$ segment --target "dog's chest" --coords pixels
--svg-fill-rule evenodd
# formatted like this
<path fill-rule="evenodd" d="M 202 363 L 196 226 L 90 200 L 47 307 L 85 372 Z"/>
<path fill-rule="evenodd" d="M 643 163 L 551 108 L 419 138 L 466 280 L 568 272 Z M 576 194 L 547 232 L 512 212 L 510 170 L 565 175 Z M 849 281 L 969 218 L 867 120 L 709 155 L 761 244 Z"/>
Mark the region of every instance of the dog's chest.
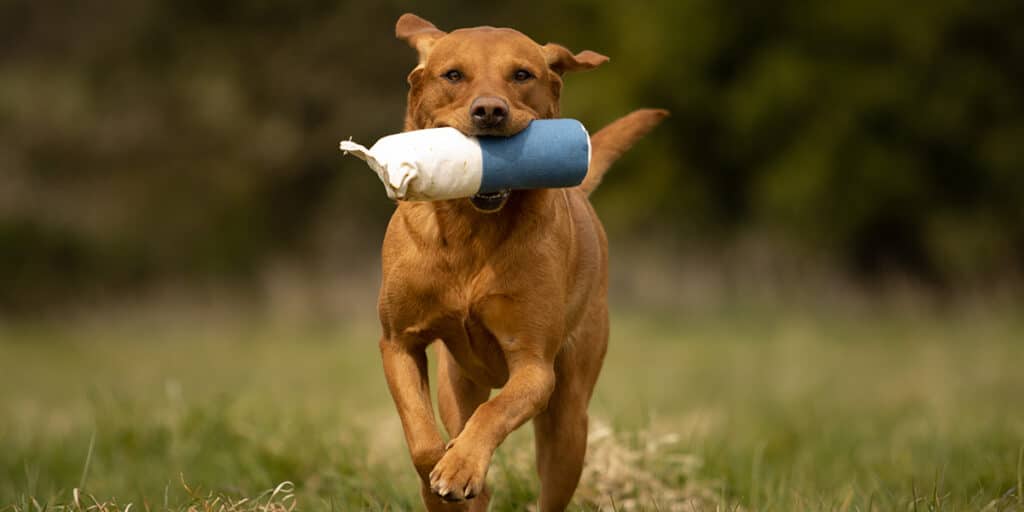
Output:
<path fill-rule="evenodd" d="M 505 356 L 498 341 L 477 312 L 492 294 L 488 288 L 482 286 L 480 281 L 469 280 L 463 287 L 450 287 L 442 293 L 446 312 L 437 320 L 445 325 L 441 329 L 445 334 L 440 338 L 454 358 L 471 379 L 480 384 L 492 387 L 502 387 L 509 376 Z"/>

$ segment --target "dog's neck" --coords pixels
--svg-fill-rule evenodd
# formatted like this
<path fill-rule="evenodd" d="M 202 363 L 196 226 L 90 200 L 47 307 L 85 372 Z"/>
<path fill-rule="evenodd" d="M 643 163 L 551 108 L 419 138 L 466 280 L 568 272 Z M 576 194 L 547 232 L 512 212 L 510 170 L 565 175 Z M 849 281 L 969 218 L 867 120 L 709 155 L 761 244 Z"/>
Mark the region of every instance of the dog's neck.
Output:
<path fill-rule="evenodd" d="M 429 202 L 402 202 L 399 208 L 403 221 L 416 243 L 426 249 L 453 251 L 475 248 L 487 251 L 499 247 L 522 222 L 535 222 L 537 215 L 550 201 L 550 190 L 526 190 L 512 192 L 503 208 L 494 213 L 485 213 L 475 209 L 468 198 Z"/>

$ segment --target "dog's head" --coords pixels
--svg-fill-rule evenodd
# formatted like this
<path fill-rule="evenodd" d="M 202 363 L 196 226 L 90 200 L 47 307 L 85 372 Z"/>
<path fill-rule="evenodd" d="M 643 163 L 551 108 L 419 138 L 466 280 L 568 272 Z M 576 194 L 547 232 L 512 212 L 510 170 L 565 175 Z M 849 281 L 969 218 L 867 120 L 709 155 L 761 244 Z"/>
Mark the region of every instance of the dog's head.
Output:
<path fill-rule="evenodd" d="M 397 22 L 395 35 L 418 51 L 419 63 L 408 76 L 410 88 L 406 125 L 407 130 L 451 126 L 470 136 L 483 135 L 511 136 L 521 131 L 534 119 L 558 117 L 559 113 L 559 99 L 563 74 L 567 72 L 592 69 L 608 60 L 605 56 L 587 50 L 575 55 L 558 44 L 540 45 L 516 30 L 505 28 L 481 27 L 461 29 L 446 34 L 431 23 L 413 14 L 404 14 Z"/>
<path fill-rule="evenodd" d="M 443 32 L 429 22 L 413 14 L 404 14 L 396 24 L 396 37 L 406 42 L 418 52 L 418 64 L 407 77 L 410 87 L 405 124 L 406 130 L 451 126 L 469 136 L 487 135 L 510 136 L 522 131 L 533 119 L 559 117 L 559 102 L 563 73 L 592 69 L 607 61 L 607 57 L 591 51 L 574 54 L 564 47 L 556 44 L 541 45 L 516 30 L 505 28 L 479 27 Z M 505 192 L 486 197 L 475 197 L 472 204 L 482 211 L 498 211 L 509 194 Z"/>

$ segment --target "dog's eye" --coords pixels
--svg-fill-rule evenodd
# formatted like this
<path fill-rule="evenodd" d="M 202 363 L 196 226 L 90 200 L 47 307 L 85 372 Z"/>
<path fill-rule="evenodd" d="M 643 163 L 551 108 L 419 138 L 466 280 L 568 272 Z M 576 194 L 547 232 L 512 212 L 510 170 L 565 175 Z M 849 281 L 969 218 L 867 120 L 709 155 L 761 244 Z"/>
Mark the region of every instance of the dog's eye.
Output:
<path fill-rule="evenodd" d="M 532 73 L 524 69 L 520 69 L 514 72 L 513 78 L 517 82 L 524 82 L 534 77 Z"/>
<path fill-rule="evenodd" d="M 463 76 L 461 72 L 457 70 L 453 69 L 444 73 L 442 76 L 450 82 L 454 83 L 462 80 Z"/>

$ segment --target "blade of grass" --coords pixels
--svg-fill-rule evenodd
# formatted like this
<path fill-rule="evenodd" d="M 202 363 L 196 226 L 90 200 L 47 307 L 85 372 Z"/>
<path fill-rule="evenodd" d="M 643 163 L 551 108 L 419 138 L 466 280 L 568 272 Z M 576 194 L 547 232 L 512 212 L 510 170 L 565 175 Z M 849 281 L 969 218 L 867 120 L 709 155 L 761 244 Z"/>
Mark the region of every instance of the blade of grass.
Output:
<path fill-rule="evenodd" d="M 1016 492 L 1019 506 L 1024 507 L 1024 446 L 1023 444 L 1019 450 L 1017 469 L 1017 488 Z"/>
<path fill-rule="evenodd" d="M 91 435 L 85 460 L 82 473 L 78 485 L 78 489 L 84 489 L 90 466 L 93 453 L 96 436 L 95 427 Z"/>
<path fill-rule="evenodd" d="M 918 512 L 918 499 L 917 495 L 916 486 L 914 479 L 911 479 L 912 500 L 914 512 Z"/>

